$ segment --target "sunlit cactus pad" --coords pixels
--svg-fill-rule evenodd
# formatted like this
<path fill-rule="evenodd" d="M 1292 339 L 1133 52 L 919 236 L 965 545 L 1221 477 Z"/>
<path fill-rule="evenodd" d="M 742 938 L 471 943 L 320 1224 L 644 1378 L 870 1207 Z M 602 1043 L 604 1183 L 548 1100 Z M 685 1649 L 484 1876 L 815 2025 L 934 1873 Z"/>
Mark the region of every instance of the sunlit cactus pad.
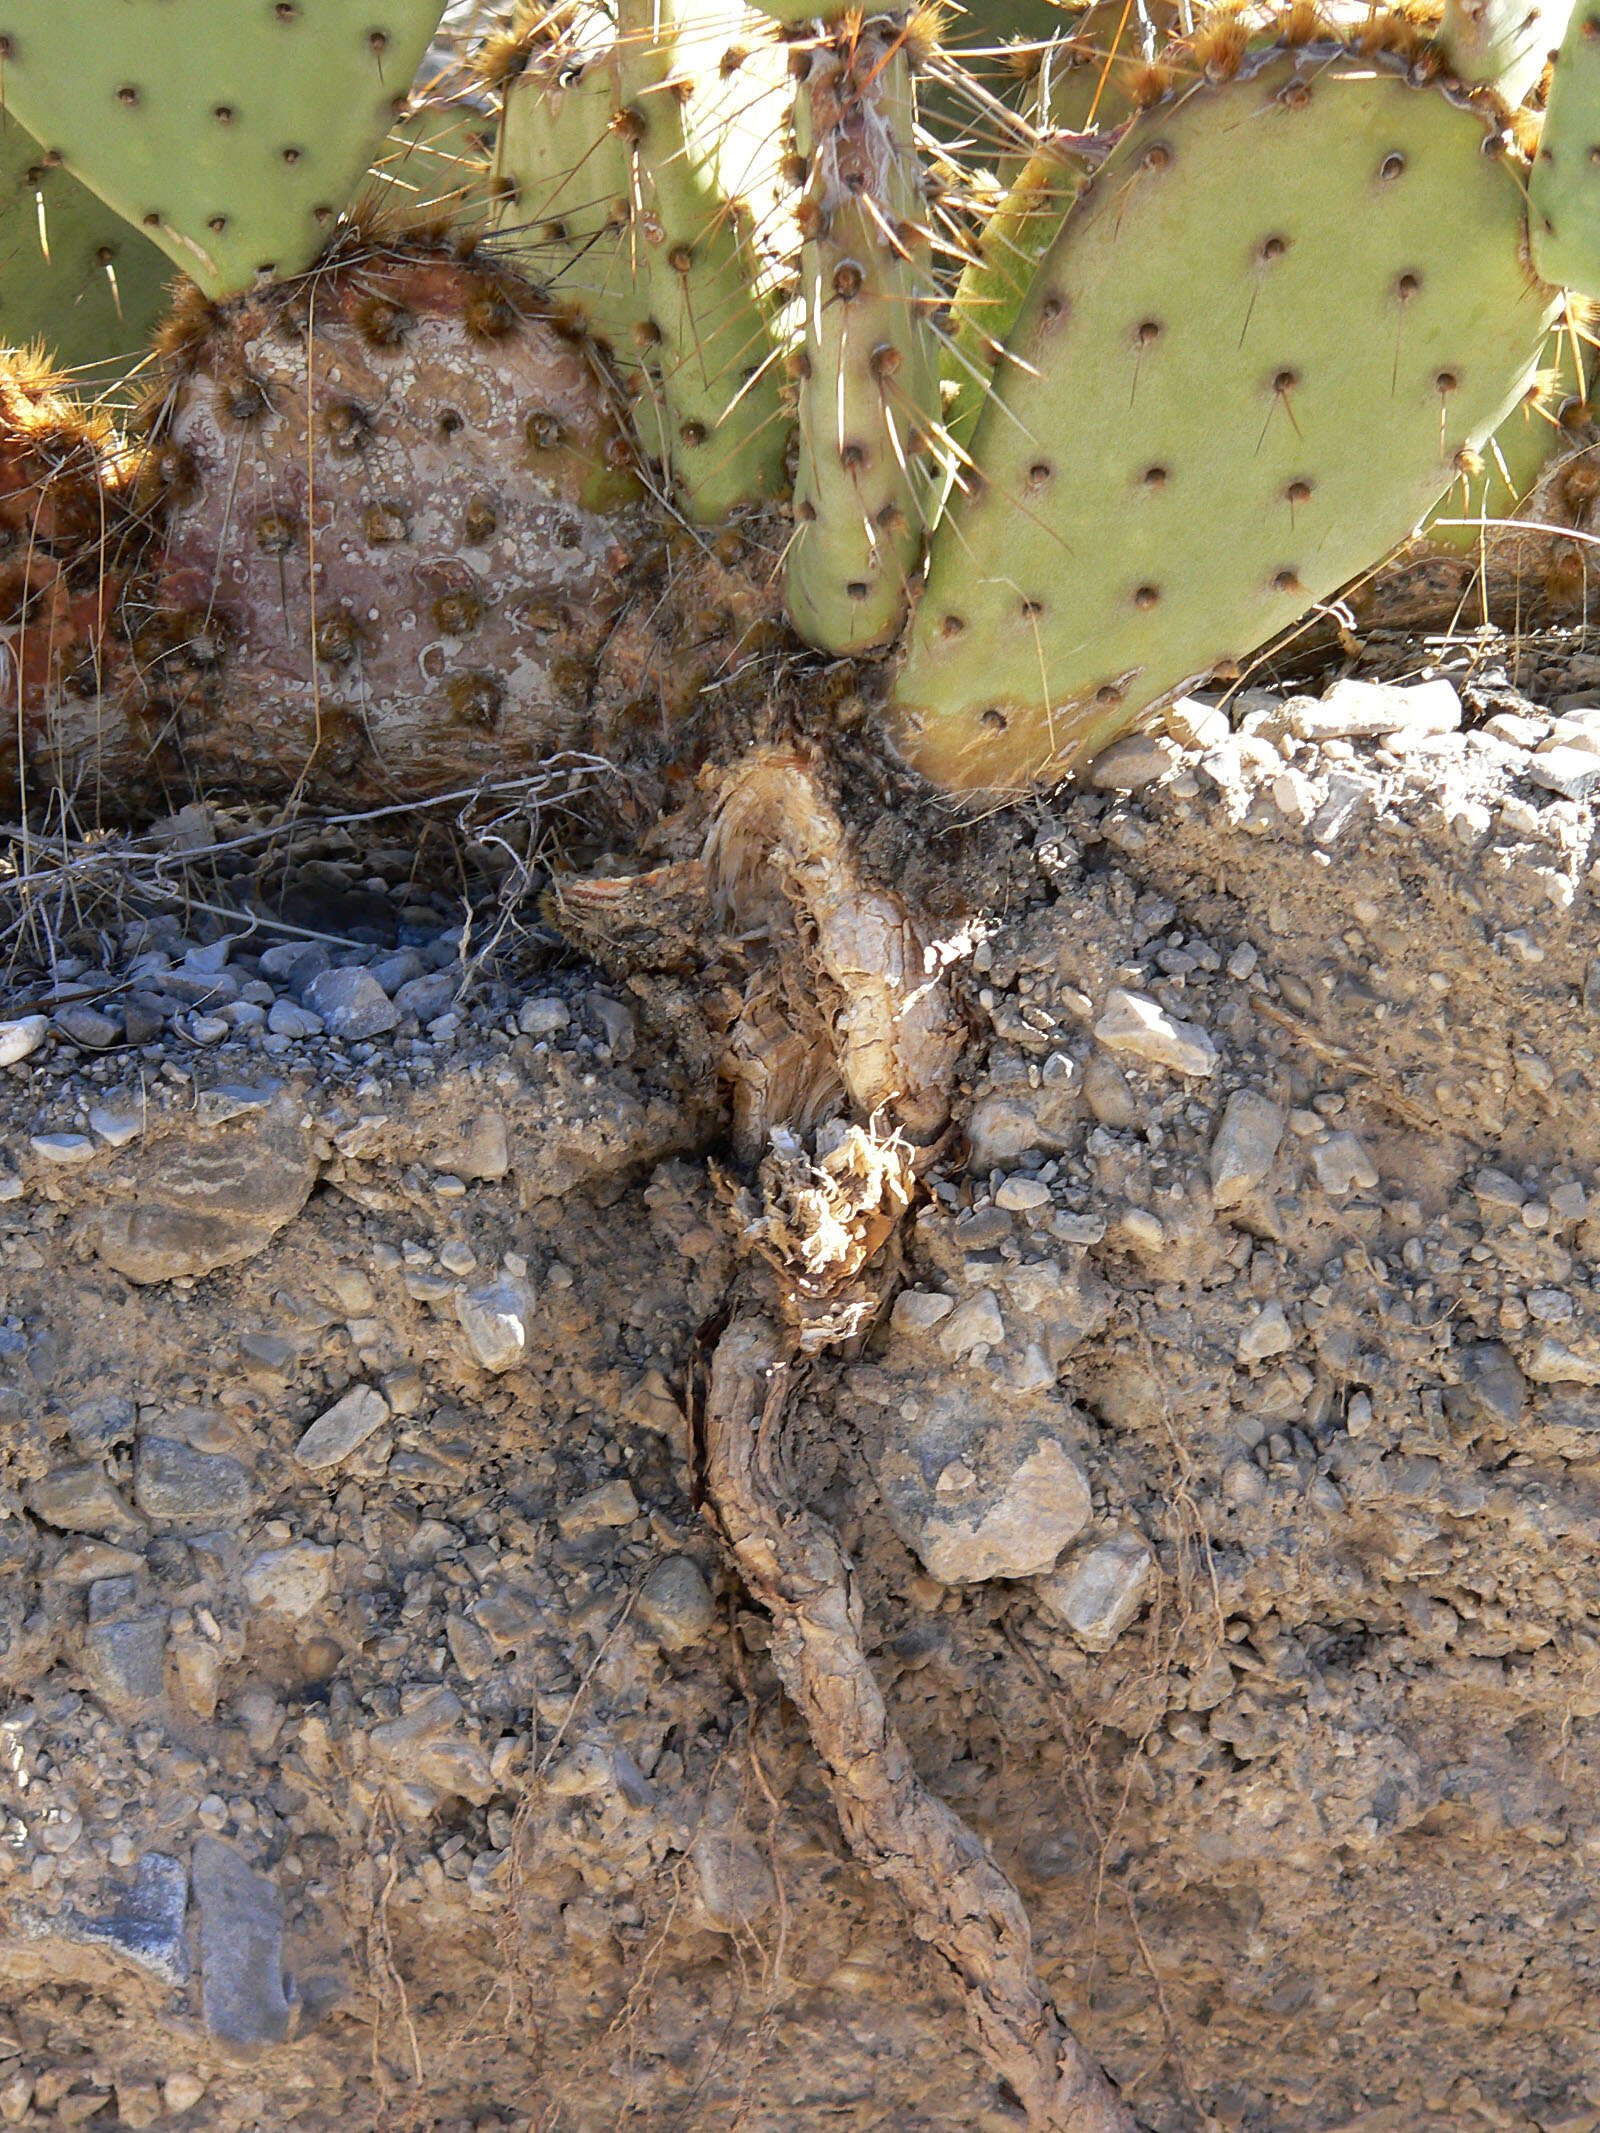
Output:
<path fill-rule="evenodd" d="M 949 787 L 990 790 L 1065 775 L 1136 716 L 1223 662 L 1247 655 L 1409 533 L 1531 381 L 1553 306 L 1524 263 L 1519 176 L 1486 148 L 1486 119 L 1437 88 L 1418 89 L 1387 62 L 1319 46 L 1258 56 L 1231 83 L 1183 88 L 1139 118 L 1072 209 L 1024 304 L 971 446 L 977 475 L 940 532 L 897 692 L 899 745 L 918 768 Z"/>
<path fill-rule="evenodd" d="M 1595 0 L 1581 0 L 1571 16 L 1552 81 L 1548 108 L 1529 188 L 1529 228 L 1534 261 L 1542 274 L 1593 297 L 1600 296 L 1600 7 Z"/>
<path fill-rule="evenodd" d="M 210 295 L 246 289 L 263 267 L 285 276 L 305 267 L 323 247 L 405 98 L 443 9 L 440 0 L 57 0 L 0 0 L 0 47 L 6 108 L 75 174 L 153 240 Z"/>

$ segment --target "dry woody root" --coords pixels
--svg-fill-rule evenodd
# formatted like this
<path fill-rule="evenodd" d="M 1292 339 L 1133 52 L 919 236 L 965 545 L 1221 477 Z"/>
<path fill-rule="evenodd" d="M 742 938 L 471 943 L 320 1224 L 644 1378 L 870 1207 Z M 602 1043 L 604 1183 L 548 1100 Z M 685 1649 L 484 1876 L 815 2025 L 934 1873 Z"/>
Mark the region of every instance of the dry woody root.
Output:
<path fill-rule="evenodd" d="M 1035 1975 L 1029 1921 L 1016 1889 L 976 1836 L 917 1776 L 862 1649 L 862 1612 L 849 1561 L 836 1533 L 819 1515 L 795 1507 L 785 1480 L 782 1430 L 793 1348 L 769 1321 L 749 1315 L 731 1323 L 715 1351 L 705 1417 L 709 1499 L 748 1588 L 773 1619 L 772 1660 L 784 1687 L 802 1713 L 824 1764 L 843 1832 L 858 1860 L 901 1895 L 913 1929 L 956 1973 L 987 2060 L 1020 2100 L 1032 2133 L 1137 2133 L 1137 2122 L 1060 2016 Z"/>

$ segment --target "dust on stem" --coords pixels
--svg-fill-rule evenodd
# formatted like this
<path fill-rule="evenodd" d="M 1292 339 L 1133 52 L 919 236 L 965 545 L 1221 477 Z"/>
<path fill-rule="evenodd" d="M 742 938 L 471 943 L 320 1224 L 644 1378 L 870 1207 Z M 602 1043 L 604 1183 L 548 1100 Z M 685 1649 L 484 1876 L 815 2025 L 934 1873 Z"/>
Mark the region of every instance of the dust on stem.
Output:
<path fill-rule="evenodd" d="M 773 1617 L 772 1657 L 781 1681 L 803 1715 L 827 1770 L 842 1830 L 855 1854 L 874 1876 L 892 1883 L 909 1910 L 913 1930 L 949 1963 L 961 1985 L 985 2055 L 1020 2100 L 1033 2133 L 1137 2133 L 1137 2123 L 1058 2014 L 1035 1975 L 1028 1915 L 1016 1890 L 968 1827 L 920 1782 L 862 1650 L 862 1609 L 848 1557 L 832 1528 L 816 1514 L 795 1506 L 780 1427 L 791 1378 L 793 1344 L 767 1318 L 737 1318 L 719 1339 L 704 1411 L 708 1498 L 750 1592 Z"/>

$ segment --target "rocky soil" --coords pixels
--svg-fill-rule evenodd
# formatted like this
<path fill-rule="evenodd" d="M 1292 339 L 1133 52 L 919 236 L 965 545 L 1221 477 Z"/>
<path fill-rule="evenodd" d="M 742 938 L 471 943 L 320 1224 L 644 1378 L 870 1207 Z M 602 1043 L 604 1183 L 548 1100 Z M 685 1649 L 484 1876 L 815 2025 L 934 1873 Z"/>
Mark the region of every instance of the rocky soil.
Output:
<path fill-rule="evenodd" d="M 0 2124 L 247 2129 L 1001 2133 L 1019 2118 L 972 2045 L 955 1992 L 842 1842 L 808 1737 L 771 1675 L 766 1630 L 700 1515 L 692 1388 L 740 1265 L 706 1167 L 727 1133 L 718 1095 L 661 1034 L 653 985 L 607 978 L 537 930 L 485 959 L 452 887 L 419 887 L 413 848 L 326 838 L 274 910 L 93 919 L 14 985 L 0 1032 Z M 1600 2068 L 1600 1071 L 1594 1064 L 1600 660 L 1560 643 L 1510 681 L 1487 650 L 1391 685 L 1182 704 L 1167 735 L 1122 743 L 1086 791 L 991 824 L 983 869 L 950 859 L 940 909 L 972 1026 L 958 1124 L 902 1233 L 885 1316 L 856 1349 L 812 1362 L 798 1404 L 803 1492 L 839 1529 L 860 1570 L 873 1663 L 923 1778 L 980 1832 L 1025 1894 L 1050 1989 L 1155 2133 L 1595 2133 Z"/>

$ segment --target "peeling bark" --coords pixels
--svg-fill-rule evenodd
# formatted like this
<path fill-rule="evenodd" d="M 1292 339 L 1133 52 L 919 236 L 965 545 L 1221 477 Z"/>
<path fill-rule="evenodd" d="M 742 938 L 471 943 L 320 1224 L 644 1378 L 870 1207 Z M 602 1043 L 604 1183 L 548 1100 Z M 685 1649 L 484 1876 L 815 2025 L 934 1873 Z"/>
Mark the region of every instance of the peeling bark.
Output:
<path fill-rule="evenodd" d="M 704 1421 L 710 1503 L 750 1590 L 773 1617 L 772 1657 L 784 1686 L 803 1714 L 825 1765 L 845 1838 L 869 1872 L 893 1885 L 907 1907 L 913 1930 L 945 1959 L 961 1983 L 985 2056 L 1020 2099 L 1032 2133 L 1137 2133 L 1137 2123 L 1052 2005 L 1034 1971 L 1029 1923 L 1020 1896 L 971 1830 L 920 1782 L 863 1652 L 861 1604 L 848 1559 L 833 1529 L 816 1514 L 794 1507 L 779 1437 L 792 1347 L 769 1320 L 749 1315 L 729 1325 L 714 1353 Z"/>

